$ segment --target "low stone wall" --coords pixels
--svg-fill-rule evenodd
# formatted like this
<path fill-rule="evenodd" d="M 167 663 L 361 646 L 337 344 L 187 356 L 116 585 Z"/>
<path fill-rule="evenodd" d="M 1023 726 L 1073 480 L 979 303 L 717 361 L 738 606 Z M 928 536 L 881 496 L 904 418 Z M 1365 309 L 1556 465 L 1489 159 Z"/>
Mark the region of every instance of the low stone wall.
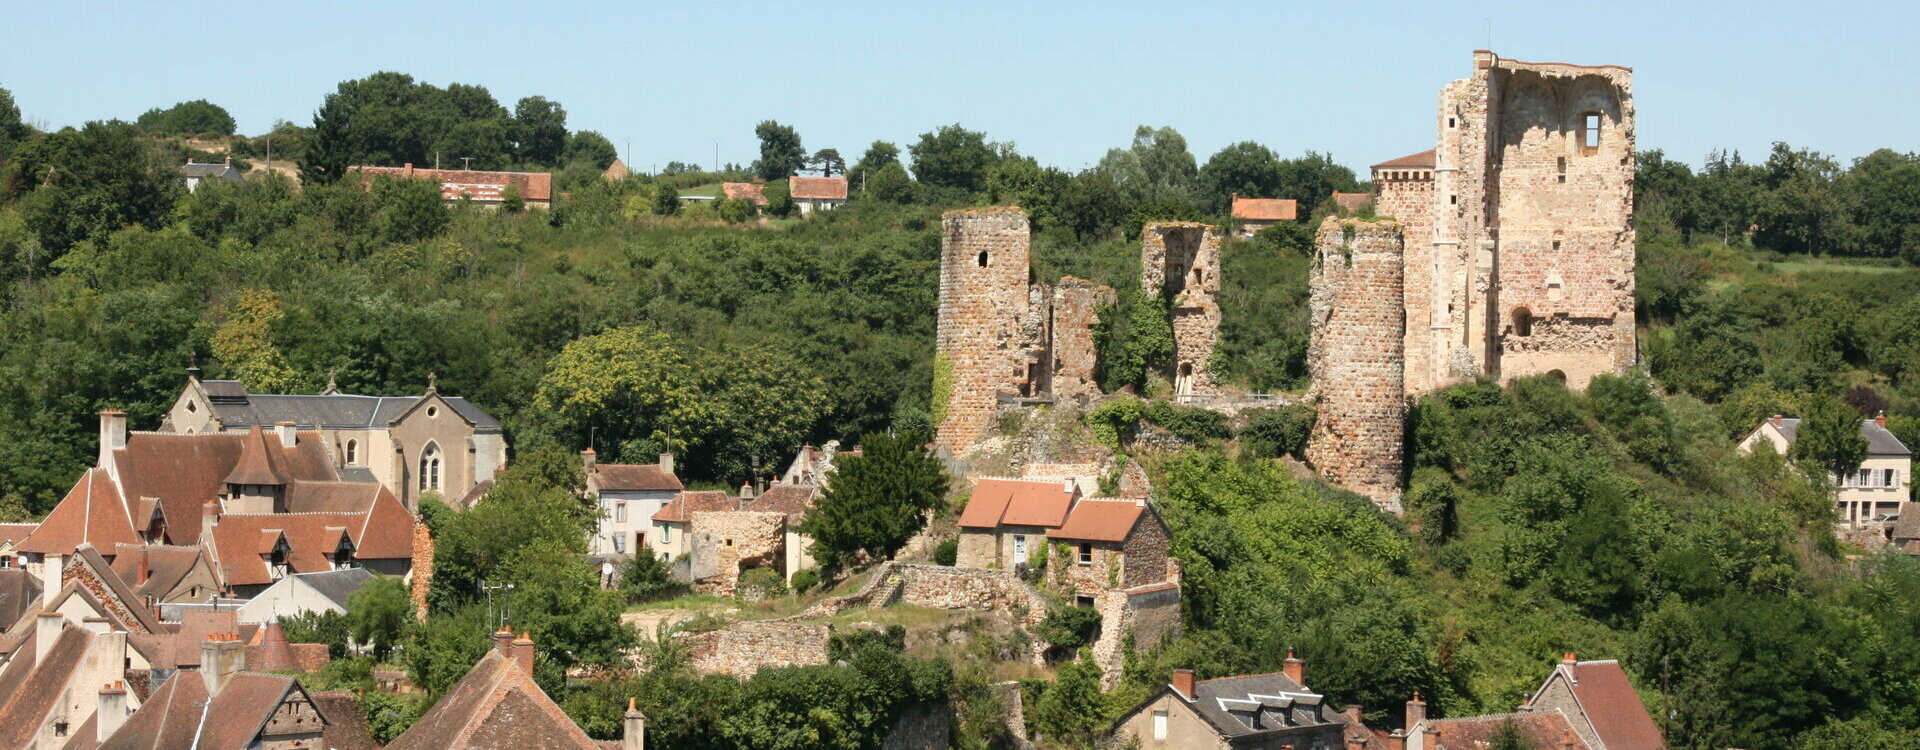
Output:
<path fill-rule="evenodd" d="M 828 662 L 828 644 L 832 631 L 829 626 L 776 621 L 741 621 L 719 630 L 685 636 L 690 663 L 698 674 L 725 674 L 745 680 L 765 668 L 824 665 Z"/>
<path fill-rule="evenodd" d="M 949 703 L 941 702 L 908 707 L 894 721 L 883 741 L 882 750 L 944 750 L 949 747 L 951 741 L 952 709 Z"/>
<path fill-rule="evenodd" d="M 831 616 L 855 607 L 882 607 L 897 603 L 947 610 L 1009 611 L 1025 625 L 1036 625 L 1044 619 L 1047 607 L 1046 598 L 1022 582 L 1010 571 L 938 566 L 887 562 L 876 568 L 872 579 L 860 592 L 818 602 L 805 612 L 788 619 L 808 619 Z"/>

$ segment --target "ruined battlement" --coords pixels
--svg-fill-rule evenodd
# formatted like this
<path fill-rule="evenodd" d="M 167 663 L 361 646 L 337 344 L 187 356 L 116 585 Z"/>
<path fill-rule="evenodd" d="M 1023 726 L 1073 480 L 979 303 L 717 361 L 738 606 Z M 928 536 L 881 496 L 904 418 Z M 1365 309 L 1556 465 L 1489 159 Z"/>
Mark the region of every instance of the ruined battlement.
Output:
<path fill-rule="evenodd" d="M 1221 318 L 1219 302 L 1221 236 L 1214 226 L 1196 222 L 1151 222 L 1143 226 L 1141 250 L 1142 292 L 1164 295 L 1168 301 L 1174 341 L 1174 356 L 1171 372 L 1162 373 L 1175 385 L 1175 394 L 1207 393 L 1215 387 L 1208 367 L 1217 341 Z"/>

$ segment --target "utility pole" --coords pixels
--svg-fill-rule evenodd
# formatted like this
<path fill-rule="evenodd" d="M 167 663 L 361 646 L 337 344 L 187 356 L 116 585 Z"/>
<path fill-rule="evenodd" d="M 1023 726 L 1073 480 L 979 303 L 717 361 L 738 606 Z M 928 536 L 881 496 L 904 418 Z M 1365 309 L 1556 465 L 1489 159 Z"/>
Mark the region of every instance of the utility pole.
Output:
<path fill-rule="evenodd" d="M 719 144 L 717 140 L 715 142 L 714 173 L 720 172 L 719 165 L 719 158 L 718 154 L 719 148 Z"/>

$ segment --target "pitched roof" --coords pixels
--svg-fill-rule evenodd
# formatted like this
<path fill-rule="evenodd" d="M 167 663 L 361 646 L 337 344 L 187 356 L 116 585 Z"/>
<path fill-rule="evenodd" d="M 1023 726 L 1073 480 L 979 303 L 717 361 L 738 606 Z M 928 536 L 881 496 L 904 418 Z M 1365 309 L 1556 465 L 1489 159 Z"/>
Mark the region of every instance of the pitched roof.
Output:
<path fill-rule="evenodd" d="M 765 206 L 768 202 L 764 194 L 764 183 L 745 183 L 728 182 L 721 184 L 724 198 L 736 200 L 752 200 L 756 205 Z"/>
<path fill-rule="evenodd" d="M 411 559 L 413 519 L 404 509 L 382 501 L 366 513 L 304 513 L 228 514 L 220 516 L 214 527 L 213 552 L 221 578 L 229 586 L 270 584 L 276 580 L 265 558 L 283 538 L 289 549 L 285 562 L 293 573 L 330 572 L 335 564 L 328 558 L 338 550 L 343 537 L 352 543 L 354 559 Z"/>
<path fill-rule="evenodd" d="M 1426 168 L 1430 169 L 1436 167 L 1436 150 L 1430 149 L 1425 151 L 1393 159 L 1372 165 L 1371 169 L 1386 169 L 1406 168 L 1411 169 Z"/>
<path fill-rule="evenodd" d="M 983 478 L 977 482 L 959 520 L 959 526 L 970 528 L 992 528 L 1004 525 L 1058 527 L 1065 521 L 1075 495 L 1060 481 L 1030 480 L 1003 478 Z"/>
<path fill-rule="evenodd" d="M 1861 420 L 1860 435 L 1868 444 L 1868 456 L 1885 456 L 1908 457 L 1912 455 L 1911 450 L 1887 429 L 1875 420 L 1870 418 Z M 1797 429 L 1803 421 L 1799 418 L 1783 417 L 1775 427 L 1791 446 L 1797 439 Z M 1763 427 L 1769 422 L 1763 422 Z"/>
<path fill-rule="evenodd" d="M 234 181 L 242 181 L 243 178 L 239 170 L 228 163 L 200 163 L 189 160 L 187 164 L 181 166 L 181 170 L 184 176 L 191 177 L 214 177 Z"/>
<path fill-rule="evenodd" d="M 443 200 L 456 200 L 464 196 L 477 201 L 501 201 L 507 184 L 515 185 L 522 199 L 530 201 L 550 201 L 552 197 L 552 173 L 538 173 L 418 168 L 409 165 L 400 167 L 348 166 L 348 171 L 374 176 L 426 179 L 440 182 Z"/>
<path fill-rule="evenodd" d="M 202 559 L 202 547 L 196 546 L 120 544 L 115 547 L 111 568 L 130 588 L 136 595 L 160 598 L 173 590 Z M 147 575 L 143 582 L 139 577 L 140 558 L 143 551 L 146 557 Z"/>
<path fill-rule="evenodd" d="M 845 200 L 848 196 L 848 182 L 846 177 L 809 177 L 795 176 L 789 178 L 790 196 L 795 199 L 832 200 Z"/>
<path fill-rule="evenodd" d="M 167 528 L 167 539 L 177 545 L 191 545 L 199 540 L 202 505 L 224 493 L 226 480 L 240 462 L 247 435 L 226 432 L 185 434 L 137 432 L 128 435 L 126 446 L 113 452 L 120 484 L 127 498 L 155 498 Z M 338 476 L 319 431 L 298 431 L 294 448 L 283 448 L 277 439 L 266 439 L 254 448 L 272 456 L 273 466 L 290 481 L 337 481 Z"/>
<path fill-rule="evenodd" d="M 308 695 L 327 722 L 322 736 L 327 750 L 376 750 L 379 746 L 371 735 L 369 723 L 361 706 L 357 695 L 347 690 L 313 691 Z"/>
<path fill-rule="evenodd" d="M 1324 697 L 1312 692 L 1281 673 L 1271 673 L 1196 681 L 1189 705 L 1219 733 L 1228 737 L 1255 734 L 1285 727 L 1346 724 L 1345 716 L 1325 705 Z"/>
<path fill-rule="evenodd" d="M 106 469 L 94 468 L 85 472 L 59 504 L 54 508 L 35 530 L 15 547 L 19 551 L 43 554 L 70 555 L 80 545 L 88 542 L 110 549 L 118 543 L 134 544 L 141 542 L 118 490 Z"/>
<path fill-rule="evenodd" d="M 519 748 L 566 748 L 597 749 L 597 745 L 539 688 L 530 675 L 497 649 L 488 652 L 474 667 L 407 730 L 386 747 L 390 750 L 469 748 L 476 750 Z"/>
<path fill-rule="evenodd" d="M 1427 724 L 1440 730 L 1439 743 L 1442 750 L 1478 750 L 1488 747 L 1510 721 L 1527 742 L 1527 747 L 1539 750 L 1562 750 L 1569 747 L 1573 750 L 1587 750 L 1588 747 L 1575 731 L 1567 716 L 1559 711 L 1534 712 L 1429 720 Z M 1562 746 L 1562 741 L 1571 741 L 1571 746 Z"/>
<path fill-rule="evenodd" d="M 99 746 L 101 750 L 132 750 L 195 747 L 211 750 L 239 750 L 253 746 L 283 703 L 307 696 L 303 687 L 292 677 L 250 672 L 235 673 L 209 702 L 205 681 L 198 673 L 178 673 L 152 694 L 118 730 Z M 329 718 L 323 709 L 319 709 L 323 718 Z"/>
<path fill-rule="evenodd" d="M 811 485 L 780 485 L 771 487 L 752 499 L 742 503 L 742 510 L 760 512 L 778 512 L 786 514 L 787 522 L 790 526 L 800 523 L 814 504 L 818 489 Z"/>
<path fill-rule="evenodd" d="M 1332 200 L 1344 211 L 1355 211 L 1373 198 L 1371 193 L 1348 193 L 1335 190 L 1332 194 Z"/>
<path fill-rule="evenodd" d="M 1569 681 L 1580 707 L 1606 750 L 1659 750 L 1664 747 L 1662 735 L 1617 660 L 1579 661 L 1570 665 L 1563 662 L 1556 670 L 1556 677 Z"/>
<path fill-rule="evenodd" d="M 1253 220 L 1289 221 L 1297 218 L 1297 199 L 1273 199 L 1249 198 L 1234 196 L 1232 200 L 1231 213 L 1234 218 Z"/>
<path fill-rule="evenodd" d="M 1898 510 L 1899 518 L 1894 527 L 1892 534 L 1892 538 L 1897 541 L 1920 540 L 1920 503 L 1910 501 L 1901 504 Z"/>
<path fill-rule="evenodd" d="M 1122 499 L 1087 499 L 1074 505 L 1065 523 L 1061 527 L 1047 532 L 1049 538 L 1085 541 L 1116 542 L 1124 541 L 1144 512 L 1144 506 L 1132 500 Z"/>
<path fill-rule="evenodd" d="M 23 540 L 35 530 L 39 523 L 0 523 L 0 545 L 15 544 Z"/>
<path fill-rule="evenodd" d="M 425 396 L 369 396 L 336 392 L 324 394 L 249 394 L 238 381 L 197 381 L 207 395 L 208 405 L 226 430 L 255 425 L 266 427 L 292 421 L 299 427 L 309 429 L 383 429 L 407 412 Z M 463 397 L 433 394 L 481 432 L 492 432 L 501 429 L 498 420 Z"/>
<path fill-rule="evenodd" d="M 674 523 L 688 523 L 692 513 L 706 511 L 729 511 L 738 510 L 740 505 L 738 498 L 729 497 L 724 491 L 684 491 L 679 493 L 651 518 L 655 521 Z"/>
<path fill-rule="evenodd" d="M 352 568 L 342 570 L 295 574 L 289 578 L 296 579 L 312 588 L 320 594 L 344 609 L 352 594 L 358 591 L 375 577 L 374 573 L 363 568 Z"/>
<path fill-rule="evenodd" d="M 232 469 L 223 481 L 227 485 L 238 485 L 282 486 L 288 484 L 290 478 L 281 471 L 275 458 L 278 452 L 269 447 L 265 430 L 260 425 L 253 425 L 243 436 L 240 456 Z"/>
<path fill-rule="evenodd" d="M 0 747 L 13 748 L 27 747 L 29 741 L 42 727 L 57 703 L 66 695 L 68 686 L 88 652 L 93 640 L 93 634 L 63 619 L 60 634 L 44 660 L 28 664 L 31 669 L 5 699 L 5 707 L 0 709 Z"/>
<path fill-rule="evenodd" d="M 603 491 L 677 491 L 683 489 L 683 485 L 677 477 L 657 464 L 596 464 L 594 479 L 596 485 Z"/>
<path fill-rule="evenodd" d="M 75 550 L 71 559 L 66 563 L 62 574 L 63 580 L 71 578 L 62 589 L 81 594 L 100 605 L 100 609 L 123 629 L 133 632 L 159 632 L 163 629 L 158 619 L 129 585 L 116 574 L 97 550 L 89 544 L 83 544 Z M 61 596 L 54 600 L 56 610 L 65 596 Z M 107 596 L 104 600 L 96 595 L 96 591 L 105 592 Z M 84 585 L 89 577 L 97 586 Z"/>
<path fill-rule="evenodd" d="M 0 568 L 0 631 L 17 622 L 27 611 L 32 611 L 42 591 L 40 581 L 25 568 Z"/>

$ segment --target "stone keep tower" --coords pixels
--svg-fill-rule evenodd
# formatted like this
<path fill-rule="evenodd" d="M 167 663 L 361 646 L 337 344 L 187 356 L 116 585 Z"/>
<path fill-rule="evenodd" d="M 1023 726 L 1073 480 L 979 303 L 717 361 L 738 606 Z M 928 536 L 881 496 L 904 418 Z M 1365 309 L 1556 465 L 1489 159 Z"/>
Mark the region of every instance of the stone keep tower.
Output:
<path fill-rule="evenodd" d="M 1317 260 L 1311 276 L 1311 336 L 1307 361 L 1320 408 L 1306 451 L 1309 463 L 1336 485 L 1368 496 L 1384 509 L 1399 514 L 1406 406 L 1403 350 L 1406 328 L 1402 299 L 1404 259 L 1401 225 L 1393 220 L 1368 221 L 1328 217 L 1316 232 Z"/>
<path fill-rule="evenodd" d="M 1147 223 L 1143 229 L 1141 259 L 1143 293 L 1164 295 L 1168 299 L 1174 343 L 1173 372 L 1167 373 L 1178 395 L 1210 392 L 1214 386 L 1208 367 L 1217 340 L 1221 317 L 1218 300 L 1220 288 L 1220 236 L 1212 225 L 1188 222 Z"/>
<path fill-rule="evenodd" d="M 1403 220 L 1407 236 L 1408 392 L 1417 394 L 1485 373 L 1504 382 L 1526 375 L 1551 374 L 1580 389 L 1596 374 L 1625 372 L 1635 361 L 1633 278 L 1635 244 L 1632 197 L 1636 166 L 1630 68 L 1507 61 L 1488 51 L 1476 51 L 1473 76 L 1447 85 L 1439 97 L 1437 150 L 1375 166 L 1382 210 Z M 1432 196 L 1423 212 L 1416 203 L 1421 194 Z"/>
<path fill-rule="evenodd" d="M 1030 247 L 1028 216 L 1016 206 L 950 211 L 941 218 L 943 231 L 936 342 L 934 407 L 938 421 L 935 445 L 959 452 L 969 447 L 990 424 L 1000 390 L 1016 390 L 1030 375 L 1023 344 L 1032 332 L 1024 331 L 1032 302 L 1028 284 Z"/>

